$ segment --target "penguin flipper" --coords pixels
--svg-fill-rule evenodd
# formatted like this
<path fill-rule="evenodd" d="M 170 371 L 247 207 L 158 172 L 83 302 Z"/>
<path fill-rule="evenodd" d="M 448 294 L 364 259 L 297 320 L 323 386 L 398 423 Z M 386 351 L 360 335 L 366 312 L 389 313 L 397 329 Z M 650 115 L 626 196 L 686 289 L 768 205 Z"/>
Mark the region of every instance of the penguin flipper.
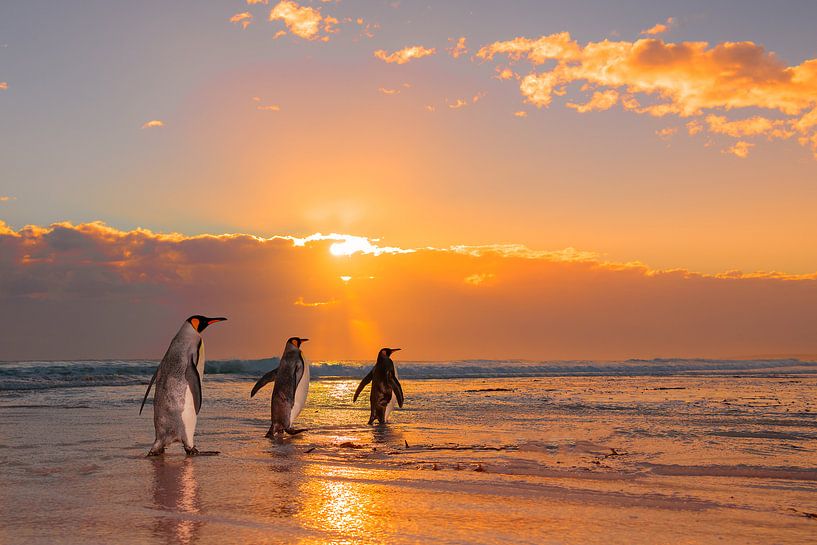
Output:
<path fill-rule="evenodd" d="M 198 370 L 195 363 L 191 357 L 191 361 L 186 370 L 185 376 L 193 397 L 196 415 L 200 410 L 202 402 L 202 394 L 201 381 Z"/>
<path fill-rule="evenodd" d="M 250 396 L 251 398 L 262 388 L 267 384 L 274 381 L 278 372 L 278 368 L 275 368 L 264 375 L 258 380 L 252 389 Z"/>
<path fill-rule="evenodd" d="M 398 406 L 402 409 L 404 398 L 402 387 L 396 375 L 392 373 L 390 376 L 390 383 L 392 387 L 393 391 L 397 398 Z"/>
<path fill-rule="evenodd" d="M 355 402 L 362 391 L 372 380 L 373 376 L 373 369 L 363 378 L 356 390 L 353 398 L 353 402 Z"/>
<path fill-rule="evenodd" d="M 152 377 L 151 378 L 142 402 L 139 413 L 141 415 L 143 408 L 149 394 L 149 393 L 158 374 L 159 369 L 158 366 Z"/>

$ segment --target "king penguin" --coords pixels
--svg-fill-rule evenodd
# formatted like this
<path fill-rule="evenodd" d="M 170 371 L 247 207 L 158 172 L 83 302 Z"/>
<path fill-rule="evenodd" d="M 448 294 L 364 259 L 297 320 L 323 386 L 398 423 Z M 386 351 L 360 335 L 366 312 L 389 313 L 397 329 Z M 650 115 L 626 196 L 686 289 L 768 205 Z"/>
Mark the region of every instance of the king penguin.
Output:
<path fill-rule="evenodd" d="M 370 398 L 370 418 L 367 424 L 371 425 L 376 418 L 380 424 L 385 424 L 394 408 L 395 402 L 402 408 L 404 399 L 402 387 L 399 381 L 396 368 L 391 358 L 391 354 L 402 349 L 398 348 L 382 348 L 379 352 L 375 366 L 361 381 L 353 397 L 354 403 L 360 394 L 369 382 L 372 382 Z"/>
<path fill-rule="evenodd" d="M 292 424 L 304 407 L 307 397 L 310 377 L 309 366 L 304 360 L 301 349 L 302 343 L 309 340 L 305 338 L 291 337 L 287 341 L 278 367 L 267 373 L 257 381 L 251 392 L 251 398 L 269 382 L 274 381 L 274 386 L 271 398 L 271 425 L 265 437 L 281 437 L 284 431 L 292 436 L 307 430 L 304 429 L 293 429 Z"/>
<path fill-rule="evenodd" d="M 195 428 L 202 401 L 201 381 L 204 373 L 205 355 L 201 333 L 211 324 L 226 320 L 223 316 L 215 319 L 195 314 L 186 320 L 171 342 L 167 351 L 150 381 L 140 408 L 141 413 L 154 381 L 156 385 L 154 396 L 154 415 L 155 441 L 147 455 L 154 456 L 162 454 L 167 446 L 178 441 L 182 442 L 187 455 L 200 454 L 194 443 Z"/>

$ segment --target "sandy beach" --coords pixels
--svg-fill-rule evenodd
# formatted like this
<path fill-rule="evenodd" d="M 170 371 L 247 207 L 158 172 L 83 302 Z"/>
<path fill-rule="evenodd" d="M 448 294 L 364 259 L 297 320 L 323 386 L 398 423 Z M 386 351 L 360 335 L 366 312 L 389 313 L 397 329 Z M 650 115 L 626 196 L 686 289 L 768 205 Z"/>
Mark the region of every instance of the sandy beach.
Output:
<path fill-rule="evenodd" d="M 208 376 L 197 435 L 199 449 L 222 451 L 220 456 L 186 458 L 178 443 L 163 458 L 144 458 L 153 436 L 151 409 L 138 416 L 142 384 L 3 391 L 0 395 L 1 541 L 5 543 L 600 543 L 806 543 L 817 537 L 817 431 L 814 374 L 752 374 L 732 376 L 578 376 L 425 380 L 403 379 L 407 402 L 387 427 L 368 427 L 366 402 L 350 403 L 357 381 L 346 378 L 312 380 L 309 402 L 299 421 L 310 430 L 279 445 L 263 437 L 269 422 L 269 392 L 250 401 L 251 379 Z"/>

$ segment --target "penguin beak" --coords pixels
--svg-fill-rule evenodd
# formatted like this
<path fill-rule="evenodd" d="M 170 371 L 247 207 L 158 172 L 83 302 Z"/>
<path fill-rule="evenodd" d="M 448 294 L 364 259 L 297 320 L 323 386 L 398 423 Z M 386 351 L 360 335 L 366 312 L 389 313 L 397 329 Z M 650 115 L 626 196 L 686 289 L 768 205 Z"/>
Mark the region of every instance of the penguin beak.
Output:
<path fill-rule="evenodd" d="M 306 338 L 300 338 L 300 342 L 302 343 L 307 341 L 310 339 Z"/>
<path fill-rule="evenodd" d="M 391 351 L 394 352 L 399 351 L 402 349 L 400 348 L 392 348 Z"/>
<path fill-rule="evenodd" d="M 226 321 L 228 319 L 225 317 L 220 317 L 216 318 L 212 318 L 208 320 L 207 325 L 222 321 Z"/>

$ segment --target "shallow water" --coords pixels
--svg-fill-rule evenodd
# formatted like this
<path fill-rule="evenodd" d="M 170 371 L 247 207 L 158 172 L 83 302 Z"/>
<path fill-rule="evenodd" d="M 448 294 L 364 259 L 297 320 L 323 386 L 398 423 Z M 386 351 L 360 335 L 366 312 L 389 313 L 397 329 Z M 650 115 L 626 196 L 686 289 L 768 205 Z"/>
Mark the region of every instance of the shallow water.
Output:
<path fill-rule="evenodd" d="M 164 458 L 144 458 L 153 436 L 151 407 L 138 416 L 143 384 L 2 391 L 0 397 L 0 543 L 429 543 L 807 543 L 817 539 L 817 498 L 817 375 L 562 376 L 422 380 L 402 378 L 407 402 L 386 427 L 367 427 L 367 398 L 351 404 L 356 379 L 313 380 L 308 403 L 297 424 L 310 431 L 278 444 L 263 437 L 269 425 L 269 387 L 252 400 L 248 397 L 253 381 L 248 378 L 208 377 L 204 384 L 204 402 L 196 434 L 199 449 L 222 451 L 220 456 L 185 458 L 181 445 L 171 446 Z"/>

